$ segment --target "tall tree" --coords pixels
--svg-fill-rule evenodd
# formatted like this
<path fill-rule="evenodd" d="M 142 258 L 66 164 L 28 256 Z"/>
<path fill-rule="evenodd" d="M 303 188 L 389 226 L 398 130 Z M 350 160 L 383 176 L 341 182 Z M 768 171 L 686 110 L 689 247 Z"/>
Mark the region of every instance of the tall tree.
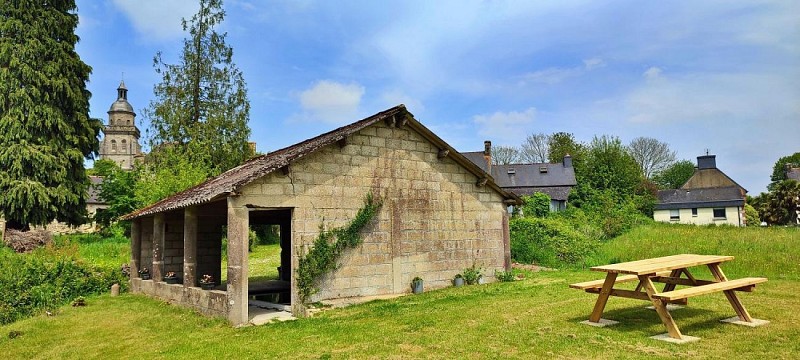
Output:
<path fill-rule="evenodd" d="M 102 123 L 89 117 L 89 100 L 91 93 L 85 88 L 92 68 L 81 60 L 75 49 L 78 38 L 75 34 L 78 18 L 74 1 L 19 0 L 2 2 L 0 6 L 0 170 L 0 213 L 7 221 L 7 228 L 26 229 L 31 225 L 43 225 L 55 220 L 78 226 L 86 221 L 86 193 L 88 181 L 83 161 L 96 155 L 99 145 L 98 138 Z"/>
<path fill-rule="evenodd" d="M 522 161 L 530 163 L 544 163 L 548 161 L 549 146 L 550 136 L 542 133 L 528 135 L 521 146 L 520 157 Z"/>
<path fill-rule="evenodd" d="M 766 195 L 766 199 L 761 216 L 768 224 L 783 225 L 797 225 L 798 211 L 800 211 L 800 182 L 792 179 L 781 181 L 774 185 L 772 190 Z"/>
<path fill-rule="evenodd" d="M 604 135 L 593 139 L 589 146 L 582 166 L 576 167 L 576 173 L 578 183 L 584 183 L 596 190 L 611 190 L 618 195 L 633 195 L 642 183 L 642 173 L 635 160 L 617 137 Z"/>
<path fill-rule="evenodd" d="M 786 174 L 786 168 L 787 164 L 792 164 L 793 167 L 800 167 L 800 152 L 797 152 L 791 155 L 782 157 L 775 163 L 771 177 L 771 183 L 768 187 L 770 190 L 774 187 L 779 183 L 787 179 Z"/>
<path fill-rule="evenodd" d="M 661 142 L 656 139 L 647 137 L 637 137 L 631 141 L 628 147 L 630 153 L 639 165 L 643 174 L 647 179 L 651 179 L 654 174 L 664 169 L 676 161 L 676 153 L 670 149 L 668 144 Z"/>
<path fill-rule="evenodd" d="M 238 165 L 253 155 L 247 141 L 251 131 L 248 126 L 250 106 L 243 74 L 232 61 L 233 49 L 225 43 L 226 33 L 218 34 L 214 28 L 223 21 L 225 15 L 221 0 L 200 0 L 200 10 L 190 20 L 182 19 L 183 30 L 189 32 L 189 37 L 184 39 L 183 49 L 178 64 L 167 64 L 162 57 L 162 53 L 158 52 L 153 60 L 156 72 L 162 75 L 162 81 L 154 87 L 155 99 L 144 114 L 150 119 L 152 131 L 151 148 L 156 152 L 168 147 L 180 149 L 191 161 L 200 163 L 214 175 Z"/>
<path fill-rule="evenodd" d="M 493 165 L 505 165 L 519 162 L 520 158 L 519 151 L 516 147 L 510 146 L 496 146 L 491 149 L 492 154 L 491 155 Z"/>
<path fill-rule="evenodd" d="M 695 166 L 693 162 L 688 160 L 682 160 L 672 164 L 664 169 L 660 171 L 653 176 L 653 181 L 657 184 L 660 189 L 678 189 L 694 174 Z"/>
<path fill-rule="evenodd" d="M 574 165 L 577 167 L 581 163 L 585 149 L 584 145 L 576 141 L 572 133 L 558 132 L 553 134 L 549 137 L 548 148 L 548 154 L 549 162 L 556 163 L 561 162 L 566 155 L 570 155 L 572 157 Z"/>

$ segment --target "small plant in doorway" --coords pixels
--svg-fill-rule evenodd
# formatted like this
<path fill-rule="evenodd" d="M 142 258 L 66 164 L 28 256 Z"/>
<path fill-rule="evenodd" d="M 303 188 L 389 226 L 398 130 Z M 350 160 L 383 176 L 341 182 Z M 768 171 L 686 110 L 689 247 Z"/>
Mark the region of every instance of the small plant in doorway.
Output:
<path fill-rule="evenodd" d="M 481 269 L 480 267 L 476 267 L 474 263 L 471 267 L 465 269 L 463 275 L 464 279 L 467 284 L 471 285 L 478 284 L 482 278 Z"/>
<path fill-rule="evenodd" d="M 169 273 L 168 271 L 164 277 L 164 281 L 168 284 L 177 284 L 179 283 L 179 279 L 174 271 L 170 271 Z"/>
<path fill-rule="evenodd" d="M 200 279 L 199 281 L 200 285 L 203 290 L 210 290 L 214 288 L 216 284 L 213 276 L 208 274 L 204 274 Z"/>
<path fill-rule="evenodd" d="M 414 277 L 416 278 L 413 278 L 411 283 L 412 287 L 412 290 L 414 294 L 419 294 L 423 292 L 423 279 L 419 277 Z"/>
<path fill-rule="evenodd" d="M 453 281 L 454 286 L 457 287 L 463 286 L 466 283 L 462 274 L 456 274 Z"/>
<path fill-rule="evenodd" d="M 515 274 L 511 271 L 495 271 L 495 278 L 502 282 L 511 282 L 516 280 L 516 278 Z"/>
<path fill-rule="evenodd" d="M 142 280 L 150 280 L 150 272 L 148 268 L 145 267 L 141 269 L 138 272 L 139 275 Z"/>

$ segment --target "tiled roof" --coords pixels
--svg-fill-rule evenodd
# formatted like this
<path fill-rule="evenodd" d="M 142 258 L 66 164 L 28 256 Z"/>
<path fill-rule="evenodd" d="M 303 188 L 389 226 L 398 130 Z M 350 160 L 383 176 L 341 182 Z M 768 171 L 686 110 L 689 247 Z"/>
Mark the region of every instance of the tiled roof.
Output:
<path fill-rule="evenodd" d="M 398 123 L 405 123 L 441 149 L 449 151 L 449 157 L 477 176 L 487 176 L 484 171 L 461 155 L 445 142 L 413 118 L 412 114 L 408 112 L 404 105 L 399 105 L 356 122 L 339 128 L 291 146 L 251 159 L 239 166 L 229 170 L 196 186 L 126 215 L 121 218 L 127 220 L 153 214 L 177 209 L 199 204 L 222 198 L 243 186 L 274 171 L 284 167 L 295 161 L 324 147 L 345 139 L 349 136 L 363 129 L 380 121 L 394 121 Z M 507 199 L 518 201 L 516 196 L 503 190 L 488 177 L 487 184 Z"/>
<path fill-rule="evenodd" d="M 497 184 L 504 188 L 515 187 L 541 187 L 564 186 L 574 186 L 577 184 L 573 167 L 566 167 L 560 163 L 536 163 L 532 164 L 524 164 L 492 165 L 492 174 Z"/>
<path fill-rule="evenodd" d="M 743 206 L 745 202 L 745 195 L 742 188 L 735 186 L 728 186 L 730 187 L 686 189 L 659 190 L 658 195 L 658 202 L 655 209 L 670 209 L 694 207 L 733 206 Z"/>
<path fill-rule="evenodd" d="M 487 164 L 484 152 L 479 151 L 477 152 L 462 152 L 461 154 L 469 160 L 479 166 L 483 171 L 488 172 Z"/>

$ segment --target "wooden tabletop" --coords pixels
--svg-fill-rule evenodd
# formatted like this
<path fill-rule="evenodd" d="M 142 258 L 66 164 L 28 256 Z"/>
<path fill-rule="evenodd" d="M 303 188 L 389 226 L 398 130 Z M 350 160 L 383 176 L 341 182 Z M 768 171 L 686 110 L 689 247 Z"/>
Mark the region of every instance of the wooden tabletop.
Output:
<path fill-rule="evenodd" d="M 733 260 L 734 256 L 703 255 L 689 254 L 682 254 L 649 259 L 592 267 L 591 270 L 613 273 L 619 273 L 639 275 L 651 274 L 662 271 L 686 268 L 694 266 L 723 262 Z"/>

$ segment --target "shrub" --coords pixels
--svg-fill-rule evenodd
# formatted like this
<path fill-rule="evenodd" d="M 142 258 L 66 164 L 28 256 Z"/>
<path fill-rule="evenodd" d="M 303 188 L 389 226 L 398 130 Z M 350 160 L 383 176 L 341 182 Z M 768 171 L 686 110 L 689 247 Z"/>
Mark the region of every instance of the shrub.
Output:
<path fill-rule="evenodd" d="M 511 239 L 511 255 L 514 260 L 521 263 L 535 263 L 539 265 L 551 267 L 561 267 L 565 265 L 572 265 L 581 263 L 586 257 L 593 253 L 599 244 L 597 240 L 588 237 L 572 228 L 568 222 L 560 219 L 518 218 L 510 221 Z"/>
<path fill-rule="evenodd" d="M 523 216 L 530 217 L 547 217 L 550 211 L 550 205 L 551 199 L 547 194 L 541 193 L 535 193 L 530 196 L 523 196 L 522 199 L 523 200 L 522 211 Z"/>
<path fill-rule="evenodd" d="M 746 226 L 760 226 L 760 219 L 758 211 L 754 207 L 749 204 L 745 204 L 744 211 L 745 209 L 745 220 Z"/>
<path fill-rule="evenodd" d="M 10 323 L 46 310 L 52 311 L 78 297 L 106 292 L 115 282 L 125 287 L 128 283 L 117 267 L 101 267 L 89 265 L 79 260 L 74 255 L 60 254 L 51 247 L 36 250 L 27 254 L 16 254 L 5 248 L 0 248 L 0 324 Z"/>

